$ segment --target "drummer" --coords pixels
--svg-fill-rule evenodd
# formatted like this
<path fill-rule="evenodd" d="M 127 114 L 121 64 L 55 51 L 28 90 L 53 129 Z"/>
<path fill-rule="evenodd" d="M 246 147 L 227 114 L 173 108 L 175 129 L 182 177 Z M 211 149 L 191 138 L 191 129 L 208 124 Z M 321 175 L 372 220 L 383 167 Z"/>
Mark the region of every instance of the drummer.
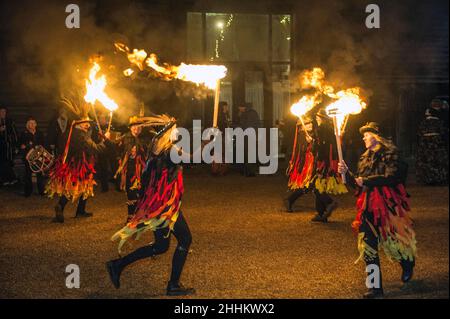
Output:
<path fill-rule="evenodd" d="M 32 177 L 32 171 L 29 163 L 26 159 L 26 156 L 31 149 L 39 145 L 44 145 L 44 136 L 37 128 L 37 121 L 32 117 L 28 117 L 26 124 L 26 129 L 22 132 L 20 136 L 19 143 L 25 166 L 24 191 L 24 196 L 28 197 L 32 194 L 33 190 Z M 44 180 L 42 172 L 36 173 L 37 181 L 37 186 L 39 195 L 43 196 L 45 188 L 44 185 Z"/>

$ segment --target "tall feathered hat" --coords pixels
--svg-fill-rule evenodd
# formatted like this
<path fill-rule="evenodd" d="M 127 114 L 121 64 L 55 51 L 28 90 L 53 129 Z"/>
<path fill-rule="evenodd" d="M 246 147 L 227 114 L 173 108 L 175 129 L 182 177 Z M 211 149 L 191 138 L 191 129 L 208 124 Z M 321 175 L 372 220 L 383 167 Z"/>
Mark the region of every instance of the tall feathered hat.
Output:
<path fill-rule="evenodd" d="M 151 151 L 155 154 L 159 154 L 164 151 L 170 148 L 173 142 L 171 138 L 172 132 L 176 127 L 176 119 L 166 114 L 156 115 L 138 118 L 142 124 L 138 124 L 144 127 L 150 127 L 153 133 L 152 146 Z"/>
<path fill-rule="evenodd" d="M 89 114 L 89 104 L 85 101 L 81 92 L 75 91 L 66 92 L 61 95 L 61 101 L 63 105 L 74 117 L 76 124 L 79 124 L 93 121 L 89 117 L 88 112 Z"/>

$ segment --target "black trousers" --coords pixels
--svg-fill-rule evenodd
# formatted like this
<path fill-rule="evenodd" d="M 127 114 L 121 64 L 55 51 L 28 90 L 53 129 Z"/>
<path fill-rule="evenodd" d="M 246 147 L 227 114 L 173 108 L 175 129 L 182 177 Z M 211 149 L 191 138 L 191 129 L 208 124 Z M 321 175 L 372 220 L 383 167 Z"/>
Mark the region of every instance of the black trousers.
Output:
<path fill-rule="evenodd" d="M 87 201 L 87 199 L 83 199 L 83 197 L 80 197 L 77 208 L 76 213 L 77 215 L 84 214 L 85 212 L 86 205 Z M 61 207 L 63 211 L 65 207 L 69 201 L 65 196 L 61 196 L 58 203 Z"/>
<path fill-rule="evenodd" d="M 181 210 L 172 232 L 177 240 L 178 244 L 173 255 L 171 275 L 169 283 L 178 284 L 180 279 L 181 275 L 189 250 L 192 240 L 191 232 L 183 215 Z M 118 264 L 121 270 L 130 264 L 142 259 L 165 253 L 168 250 L 170 242 L 170 233 L 167 237 L 168 228 L 162 228 L 164 229 L 159 229 L 154 232 L 155 242 L 147 246 L 142 247 L 129 254 L 120 259 Z"/>
<path fill-rule="evenodd" d="M 326 207 L 331 203 L 333 202 L 333 200 L 329 195 L 325 193 L 321 194 L 315 189 L 314 188 L 315 202 L 315 207 L 317 212 L 321 217 L 325 211 Z M 304 195 L 304 194 L 308 193 L 308 190 L 300 189 L 296 189 L 298 190 L 293 191 L 287 198 L 288 201 L 293 205 L 297 199 Z"/>
<path fill-rule="evenodd" d="M 25 196 L 27 196 L 31 195 L 33 191 L 32 176 L 32 172 L 29 165 L 27 161 L 25 161 L 25 171 L 24 188 L 24 192 Z M 38 191 L 40 195 L 43 195 L 45 190 L 44 183 L 44 178 L 42 173 L 36 173 Z"/>
<path fill-rule="evenodd" d="M 138 190 L 136 189 L 131 190 L 127 185 L 126 189 L 127 199 L 127 205 L 128 215 L 129 217 L 135 214 L 137 201 L 138 197 Z"/>
<path fill-rule="evenodd" d="M 109 189 L 109 182 L 111 175 L 109 168 L 109 161 L 105 154 L 101 154 L 98 159 L 96 166 L 96 178 L 98 181 L 100 185 L 103 192 L 107 192 Z"/>

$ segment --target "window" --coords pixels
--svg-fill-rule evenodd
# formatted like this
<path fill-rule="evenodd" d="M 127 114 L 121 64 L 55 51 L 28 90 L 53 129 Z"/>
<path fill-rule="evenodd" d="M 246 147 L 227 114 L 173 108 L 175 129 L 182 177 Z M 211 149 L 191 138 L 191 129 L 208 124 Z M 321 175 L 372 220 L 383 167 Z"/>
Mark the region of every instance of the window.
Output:
<path fill-rule="evenodd" d="M 291 20 L 290 15 L 272 15 L 272 61 L 281 61 L 286 62 L 290 61 L 290 55 L 291 33 Z"/>

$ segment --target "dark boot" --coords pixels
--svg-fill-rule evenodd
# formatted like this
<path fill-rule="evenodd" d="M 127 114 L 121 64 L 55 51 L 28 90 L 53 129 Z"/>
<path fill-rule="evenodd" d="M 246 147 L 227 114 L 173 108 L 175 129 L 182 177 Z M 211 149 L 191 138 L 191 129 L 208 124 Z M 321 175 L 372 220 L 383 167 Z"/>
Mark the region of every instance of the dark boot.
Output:
<path fill-rule="evenodd" d="M 117 260 L 112 260 L 107 262 L 106 264 L 106 268 L 109 274 L 110 279 L 116 289 L 120 288 L 120 277 L 122 269 L 120 265 L 120 259 L 115 259 Z"/>
<path fill-rule="evenodd" d="M 382 288 L 369 288 L 368 290 L 363 296 L 364 299 L 377 299 L 382 298 L 384 297 L 384 293 Z"/>
<path fill-rule="evenodd" d="M 401 263 L 402 270 L 401 281 L 405 283 L 411 280 L 413 276 L 413 272 L 415 264 L 415 261 L 405 260 L 401 260 L 400 265 Z"/>
<path fill-rule="evenodd" d="M 86 212 L 85 207 L 86 209 L 86 202 L 88 201 L 81 198 L 80 198 L 77 209 L 75 218 L 84 217 L 92 217 L 93 215 L 92 213 Z"/>
<path fill-rule="evenodd" d="M 293 212 L 293 206 L 296 200 L 306 193 L 302 190 L 304 189 L 298 189 L 294 191 L 284 200 L 284 203 L 286 208 L 286 212 Z"/>
<path fill-rule="evenodd" d="M 293 212 L 292 205 L 293 207 L 293 202 L 290 201 L 289 198 L 288 199 L 284 199 L 285 211 L 290 213 Z"/>
<path fill-rule="evenodd" d="M 318 214 L 315 215 L 317 216 L 315 216 L 310 220 L 313 222 L 317 222 L 326 223 L 328 222 L 327 218 L 322 215 Z"/>
<path fill-rule="evenodd" d="M 186 288 L 180 283 L 173 283 L 169 282 L 167 286 L 167 293 L 165 293 L 169 296 L 180 296 L 191 295 L 195 294 L 195 289 L 193 288 Z"/>
<path fill-rule="evenodd" d="M 59 204 L 57 204 L 54 209 L 55 211 L 55 216 L 52 221 L 52 222 L 59 223 L 64 223 L 63 207 Z"/>
<path fill-rule="evenodd" d="M 328 219 L 331 215 L 334 210 L 338 207 L 338 205 L 337 201 L 333 200 L 330 204 L 327 205 L 325 210 L 323 216 L 324 217 Z"/>

